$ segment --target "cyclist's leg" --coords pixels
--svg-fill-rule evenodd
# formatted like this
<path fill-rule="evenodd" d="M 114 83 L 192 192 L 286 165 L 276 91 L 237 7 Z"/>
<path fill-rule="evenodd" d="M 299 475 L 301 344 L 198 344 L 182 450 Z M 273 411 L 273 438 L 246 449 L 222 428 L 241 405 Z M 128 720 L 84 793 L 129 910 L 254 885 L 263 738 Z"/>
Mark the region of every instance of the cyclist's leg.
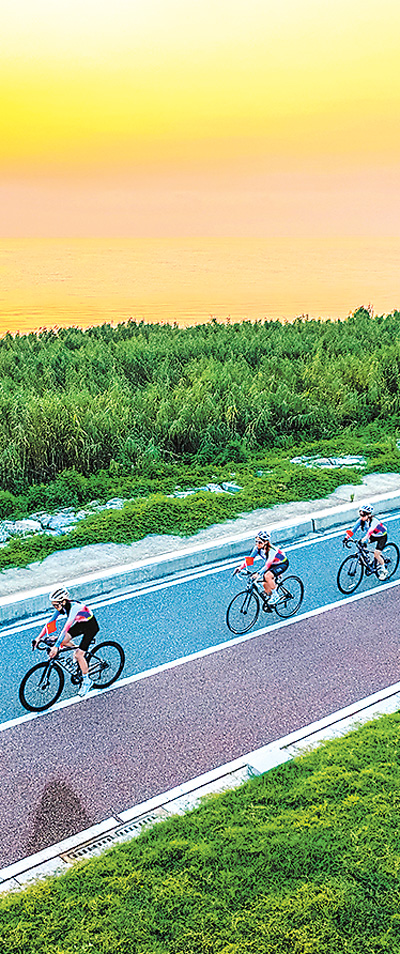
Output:
<path fill-rule="evenodd" d="M 81 636 L 79 647 L 74 651 L 74 656 L 84 676 L 88 674 L 88 665 L 85 654 L 90 644 L 93 640 L 99 630 L 99 626 L 94 616 L 89 620 L 77 623 L 76 623 L 70 628 L 68 636 L 75 637 Z"/>
<path fill-rule="evenodd" d="M 285 573 L 289 566 L 289 561 L 287 558 L 286 560 L 281 562 L 281 563 L 271 567 L 264 576 L 264 589 L 267 598 L 270 598 L 272 594 L 276 589 L 277 583 L 277 579 L 284 571 Z M 266 579 L 268 576 L 268 580 Z"/>
<path fill-rule="evenodd" d="M 263 587 L 266 597 L 270 596 L 276 587 L 276 582 L 274 573 L 270 569 L 263 575 Z"/>
<path fill-rule="evenodd" d="M 387 575 L 387 573 L 382 552 L 387 542 L 387 534 L 380 537 L 372 537 L 371 541 L 374 545 L 374 557 L 378 566 L 378 575 L 383 578 Z"/>

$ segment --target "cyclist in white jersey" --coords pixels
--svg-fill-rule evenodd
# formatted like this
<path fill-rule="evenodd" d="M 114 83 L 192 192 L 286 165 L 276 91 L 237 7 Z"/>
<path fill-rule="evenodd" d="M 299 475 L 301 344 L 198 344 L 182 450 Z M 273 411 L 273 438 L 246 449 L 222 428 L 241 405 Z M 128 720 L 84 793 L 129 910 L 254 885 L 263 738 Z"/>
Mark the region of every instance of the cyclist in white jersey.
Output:
<path fill-rule="evenodd" d="M 378 518 L 373 516 L 374 510 L 373 506 L 369 504 L 362 504 L 359 509 L 359 518 L 352 529 L 346 531 L 345 542 L 358 532 L 362 533 L 362 541 L 365 546 L 372 548 L 373 555 L 378 563 L 378 576 L 380 580 L 384 580 L 388 574 L 382 554 L 387 542 L 387 528 Z"/>
<path fill-rule="evenodd" d="M 50 658 L 54 658 L 57 654 L 60 647 L 70 647 L 75 649 L 74 656 L 82 672 L 83 678 L 79 693 L 80 697 L 87 694 L 92 684 L 88 674 L 88 665 L 85 654 L 90 644 L 99 630 L 99 626 L 91 609 L 85 604 L 72 599 L 68 591 L 63 587 L 59 587 L 49 596 L 55 612 L 34 642 L 36 644 L 41 640 L 45 639 L 51 647 L 49 652 Z M 60 615 L 66 615 L 67 619 L 58 636 L 56 635 L 57 620 Z M 81 636 L 78 648 L 72 640 Z"/>
<path fill-rule="evenodd" d="M 249 556 L 245 558 L 244 562 L 238 566 L 234 572 L 247 568 L 253 565 L 255 559 L 261 558 L 264 564 L 258 573 L 253 574 L 254 580 L 262 579 L 264 592 L 270 606 L 274 605 L 279 599 L 278 592 L 276 588 L 276 579 L 282 573 L 286 571 L 289 566 L 289 560 L 284 550 L 277 546 L 271 545 L 271 533 L 267 530 L 260 530 L 257 534 L 255 540 L 255 544 Z"/>

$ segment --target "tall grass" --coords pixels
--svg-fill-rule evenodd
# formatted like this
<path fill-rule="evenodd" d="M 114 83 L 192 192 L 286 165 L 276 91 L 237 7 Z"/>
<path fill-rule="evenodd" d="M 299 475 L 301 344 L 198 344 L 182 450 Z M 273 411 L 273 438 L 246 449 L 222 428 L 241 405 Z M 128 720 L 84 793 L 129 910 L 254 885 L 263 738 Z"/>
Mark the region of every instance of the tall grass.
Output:
<path fill-rule="evenodd" d="M 246 459 L 248 453 L 333 437 L 345 428 L 363 427 L 379 421 L 386 433 L 395 433 L 399 422 L 400 312 L 374 318 L 363 308 L 343 322 L 298 320 L 291 325 L 268 321 L 225 326 L 214 323 L 184 329 L 130 322 L 113 327 L 106 325 L 82 331 L 71 328 L 0 339 L 0 487 L 19 494 L 35 483 L 52 481 L 64 470 L 73 468 L 86 475 L 108 468 L 113 462 L 142 473 L 156 462 L 173 461 L 207 463 Z"/>

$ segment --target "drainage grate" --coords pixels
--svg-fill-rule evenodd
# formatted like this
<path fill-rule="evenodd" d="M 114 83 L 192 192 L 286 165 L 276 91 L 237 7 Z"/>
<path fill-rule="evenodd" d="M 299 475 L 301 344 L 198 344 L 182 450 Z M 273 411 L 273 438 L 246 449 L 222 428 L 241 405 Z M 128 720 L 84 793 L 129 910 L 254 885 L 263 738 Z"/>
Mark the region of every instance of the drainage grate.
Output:
<path fill-rule="evenodd" d="M 107 849 L 112 847 L 116 844 L 137 837 L 145 827 L 149 827 L 175 813 L 180 814 L 197 806 L 204 795 L 218 794 L 236 787 L 249 778 L 251 774 L 247 765 L 222 777 L 168 803 L 161 807 L 119 826 L 98 838 L 60 854 L 61 859 L 68 863 L 97 856 Z"/>
<path fill-rule="evenodd" d="M 128 823 L 124 824 L 100 837 L 66 852 L 61 853 L 60 857 L 66 862 L 72 862 L 100 855 L 106 849 L 112 847 L 116 844 L 137 837 L 144 828 L 150 826 L 167 817 L 167 813 L 162 809 L 158 809 Z"/>

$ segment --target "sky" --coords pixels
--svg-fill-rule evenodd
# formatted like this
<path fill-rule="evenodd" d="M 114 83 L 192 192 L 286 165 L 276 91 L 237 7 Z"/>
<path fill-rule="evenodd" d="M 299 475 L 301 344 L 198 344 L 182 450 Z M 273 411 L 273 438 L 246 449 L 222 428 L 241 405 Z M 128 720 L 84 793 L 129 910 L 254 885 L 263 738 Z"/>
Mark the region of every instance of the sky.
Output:
<path fill-rule="evenodd" d="M 400 153 L 400 71 L 398 67 L 400 4 L 393 0 L 156 0 L 2 0 L 0 15 L 0 235 L 4 237 L 41 237 L 273 236 L 398 235 L 400 216 L 399 163 Z"/>

